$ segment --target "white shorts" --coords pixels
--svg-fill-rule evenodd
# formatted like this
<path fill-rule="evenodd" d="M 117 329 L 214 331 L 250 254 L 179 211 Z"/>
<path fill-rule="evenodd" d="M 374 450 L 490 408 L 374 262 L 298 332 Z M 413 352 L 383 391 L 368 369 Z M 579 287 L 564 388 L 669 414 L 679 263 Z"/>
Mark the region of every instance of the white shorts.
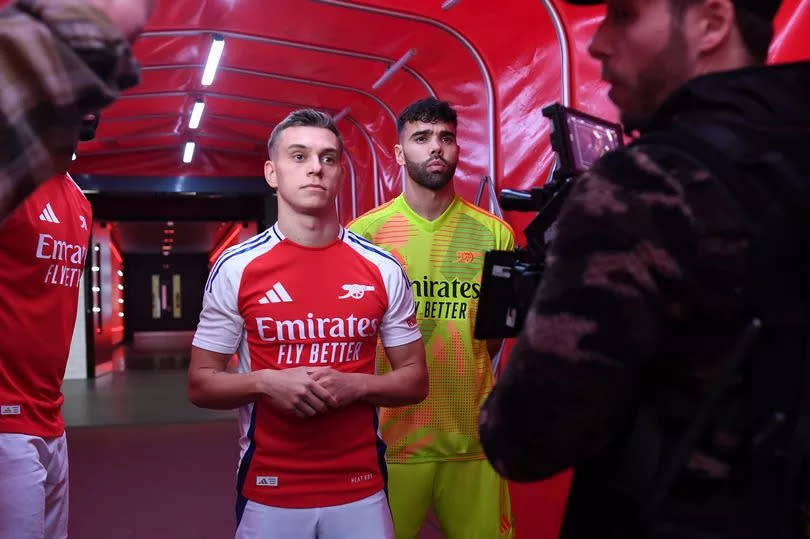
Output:
<path fill-rule="evenodd" d="M 68 526 L 68 461 L 66 437 L 64 433 L 57 438 L 44 438 L 20 434 L 0 433 L 0 539 L 66 539 Z"/>
<path fill-rule="evenodd" d="M 247 502 L 236 532 L 236 539 L 394 539 L 393 523 L 385 492 L 381 490 L 375 494 L 363 499 L 343 505 L 315 508 L 298 509 L 271 507 L 251 501 Z"/>

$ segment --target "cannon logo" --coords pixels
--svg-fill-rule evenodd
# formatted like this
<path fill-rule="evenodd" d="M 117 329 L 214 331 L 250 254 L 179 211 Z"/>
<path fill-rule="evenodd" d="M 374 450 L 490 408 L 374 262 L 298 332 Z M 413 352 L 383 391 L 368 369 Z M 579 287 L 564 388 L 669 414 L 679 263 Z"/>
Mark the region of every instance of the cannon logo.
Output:
<path fill-rule="evenodd" d="M 343 296 L 339 296 L 338 299 L 348 299 L 346 298 L 360 299 L 364 297 L 365 292 L 370 291 L 375 291 L 374 286 L 357 284 L 346 284 L 341 287 L 346 292 Z"/>
<path fill-rule="evenodd" d="M 472 251 L 457 251 L 457 258 L 456 262 L 466 264 L 472 264 L 476 259 L 481 257 L 481 253 Z"/>

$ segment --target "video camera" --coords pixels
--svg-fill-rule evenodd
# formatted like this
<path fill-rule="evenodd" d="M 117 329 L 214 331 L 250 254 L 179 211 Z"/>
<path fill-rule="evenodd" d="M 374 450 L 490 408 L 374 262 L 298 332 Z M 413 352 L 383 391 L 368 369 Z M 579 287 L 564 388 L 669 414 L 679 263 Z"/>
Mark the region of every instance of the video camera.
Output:
<path fill-rule="evenodd" d="M 499 199 L 503 210 L 537 212 L 537 215 L 524 231 L 528 247 L 512 251 L 488 251 L 485 256 L 478 310 L 475 323 L 474 336 L 479 339 L 514 337 L 520 331 L 543 274 L 546 245 L 546 232 L 553 226 L 563 202 L 575 178 L 591 168 L 603 154 L 623 145 L 622 127 L 556 103 L 543 109 L 542 113 L 552 121 L 551 145 L 557 156 L 557 167 L 547 185 L 529 190 L 502 190 Z"/>

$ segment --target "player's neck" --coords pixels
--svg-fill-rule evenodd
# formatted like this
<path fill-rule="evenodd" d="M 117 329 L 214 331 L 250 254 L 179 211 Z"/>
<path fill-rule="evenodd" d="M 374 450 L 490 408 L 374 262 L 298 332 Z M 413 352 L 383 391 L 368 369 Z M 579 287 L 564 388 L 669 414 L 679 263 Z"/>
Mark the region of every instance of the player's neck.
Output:
<path fill-rule="evenodd" d="M 322 214 L 304 214 L 295 212 L 288 208 L 284 208 L 280 203 L 278 218 L 278 228 L 284 236 L 294 243 L 308 247 L 323 247 L 335 241 L 339 233 L 340 226 L 334 209 L 326 211 Z"/>
<path fill-rule="evenodd" d="M 443 214 L 453 201 L 455 194 L 452 180 L 444 187 L 436 191 L 427 188 L 409 179 L 406 183 L 406 188 L 404 193 L 405 201 L 412 210 L 426 220 L 433 221 Z"/>

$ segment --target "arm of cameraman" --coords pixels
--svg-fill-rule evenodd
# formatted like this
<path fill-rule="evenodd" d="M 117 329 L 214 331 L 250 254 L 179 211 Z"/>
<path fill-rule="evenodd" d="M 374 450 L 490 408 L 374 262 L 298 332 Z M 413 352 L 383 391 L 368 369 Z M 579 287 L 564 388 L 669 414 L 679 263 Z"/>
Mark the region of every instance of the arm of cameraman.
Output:
<path fill-rule="evenodd" d="M 665 315 L 668 303 L 662 296 L 673 290 L 682 290 L 683 269 L 694 252 L 694 232 L 683 198 L 683 190 L 676 180 L 657 169 L 657 174 L 644 167 L 638 151 L 617 152 L 602 159 L 597 167 L 578 180 L 561 212 L 558 224 L 559 234 L 549 249 L 547 268 L 524 327 L 498 383 L 481 410 L 480 435 L 487 456 L 502 475 L 521 482 L 546 478 L 601 452 L 629 418 L 637 389 L 640 369 L 656 352 Z M 615 178 L 620 169 L 624 178 Z"/>
<path fill-rule="evenodd" d="M 0 139 L 3 143 L 0 152 L 0 222 L 43 181 L 54 174 L 64 172 L 68 167 L 82 116 L 111 104 L 121 91 L 137 83 L 137 66 L 126 38 L 134 38 L 150 12 L 152 0 L 18 0 L 0 11 L 0 87 L 4 88 L 0 106 Z"/>

